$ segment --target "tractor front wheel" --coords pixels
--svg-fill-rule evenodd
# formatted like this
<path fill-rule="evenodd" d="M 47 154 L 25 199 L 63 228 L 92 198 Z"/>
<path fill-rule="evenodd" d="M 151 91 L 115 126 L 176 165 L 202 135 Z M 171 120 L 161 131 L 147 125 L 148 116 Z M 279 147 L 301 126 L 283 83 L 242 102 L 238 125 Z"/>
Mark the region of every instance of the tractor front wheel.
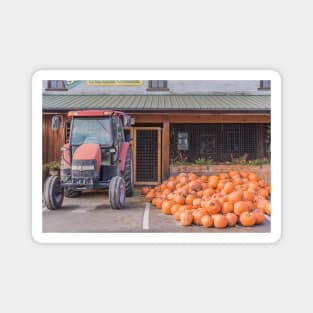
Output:
<path fill-rule="evenodd" d="M 44 187 L 44 199 L 46 206 L 48 209 L 53 210 L 61 208 L 63 203 L 64 195 L 64 188 L 61 187 L 60 181 L 60 177 L 58 176 L 49 176 L 46 180 Z"/>
<path fill-rule="evenodd" d="M 118 176 L 116 176 L 112 178 L 112 179 L 109 186 L 109 198 L 112 209 L 120 209 L 124 207 L 125 203 L 126 190 L 125 185 L 125 181 L 122 177 Z"/>

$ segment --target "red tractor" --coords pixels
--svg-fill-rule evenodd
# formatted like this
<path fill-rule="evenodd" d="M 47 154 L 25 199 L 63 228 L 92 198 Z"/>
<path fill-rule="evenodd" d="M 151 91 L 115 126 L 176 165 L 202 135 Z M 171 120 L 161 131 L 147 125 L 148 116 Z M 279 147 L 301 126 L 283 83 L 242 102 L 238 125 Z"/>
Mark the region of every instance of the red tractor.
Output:
<path fill-rule="evenodd" d="M 122 112 L 103 110 L 73 111 L 68 113 L 68 117 L 71 119 L 70 126 L 70 130 L 69 143 L 63 145 L 61 149 L 62 153 L 61 162 L 60 176 L 50 176 L 46 181 L 44 187 L 44 200 L 48 209 L 54 210 L 62 207 L 63 197 L 75 197 L 80 196 L 83 190 L 104 189 L 108 189 L 110 204 L 113 209 L 121 209 L 124 205 L 126 196 L 132 196 L 134 187 L 133 158 L 131 144 L 125 140 L 124 127 L 130 127 L 131 121 L 131 117 Z"/>

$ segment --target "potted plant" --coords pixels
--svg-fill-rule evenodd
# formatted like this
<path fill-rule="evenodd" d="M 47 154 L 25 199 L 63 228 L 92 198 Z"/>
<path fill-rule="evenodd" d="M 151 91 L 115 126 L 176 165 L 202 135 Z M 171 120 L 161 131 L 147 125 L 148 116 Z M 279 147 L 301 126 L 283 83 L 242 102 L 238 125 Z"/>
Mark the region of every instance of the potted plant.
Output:
<path fill-rule="evenodd" d="M 58 161 L 53 161 L 49 163 L 48 162 L 49 174 L 52 176 L 58 176 L 60 173 L 60 162 Z"/>

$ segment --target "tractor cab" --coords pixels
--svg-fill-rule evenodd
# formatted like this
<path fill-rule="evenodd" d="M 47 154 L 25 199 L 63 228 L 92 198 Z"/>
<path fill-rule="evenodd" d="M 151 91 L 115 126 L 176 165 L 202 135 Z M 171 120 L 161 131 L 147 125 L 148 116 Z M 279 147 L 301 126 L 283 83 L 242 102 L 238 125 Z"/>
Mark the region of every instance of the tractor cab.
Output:
<path fill-rule="evenodd" d="M 67 114 L 71 121 L 69 142 L 62 147 L 61 166 L 60 177 L 49 177 L 45 183 L 44 196 L 46 204 L 49 209 L 56 209 L 62 206 L 63 200 L 63 196 L 70 197 L 76 197 L 80 195 L 83 190 L 104 189 L 108 189 L 110 202 L 113 209 L 119 209 L 124 206 L 125 196 L 131 196 L 133 192 L 133 160 L 131 144 L 125 140 L 124 129 L 130 127 L 131 123 L 131 117 L 122 112 L 103 110 L 95 111 L 72 111 Z M 57 195 L 54 195 L 54 189 L 58 190 Z"/>

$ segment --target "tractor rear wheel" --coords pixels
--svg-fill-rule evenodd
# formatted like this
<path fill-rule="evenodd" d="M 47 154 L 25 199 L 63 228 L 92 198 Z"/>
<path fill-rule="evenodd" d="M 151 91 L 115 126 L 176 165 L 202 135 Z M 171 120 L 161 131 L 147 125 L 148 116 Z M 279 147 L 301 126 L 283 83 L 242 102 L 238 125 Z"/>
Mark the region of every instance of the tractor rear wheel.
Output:
<path fill-rule="evenodd" d="M 133 156 L 131 147 L 129 147 L 126 158 L 124 171 L 123 171 L 122 175 L 125 181 L 126 191 L 126 196 L 129 197 L 133 195 L 134 189 L 134 175 L 133 168 L 134 170 L 133 161 Z"/>
<path fill-rule="evenodd" d="M 124 179 L 120 176 L 116 176 L 112 178 L 112 179 L 109 186 L 109 198 L 112 209 L 120 209 L 124 207 L 125 201 L 126 192 L 125 183 Z"/>
<path fill-rule="evenodd" d="M 48 209 L 53 210 L 61 208 L 63 203 L 64 195 L 64 188 L 61 187 L 60 181 L 60 177 L 58 176 L 49 176 L 46 180 L 44 187 L 44 199 L 46 206 Z"/>
<path fill-rule="evenodd" d="M 65 188 L 64 191 L 64 196 L 68 198 L 75 198 L 81 196 L 82 192 L 78 190 L 74 190 L 69 188 Z"/>

